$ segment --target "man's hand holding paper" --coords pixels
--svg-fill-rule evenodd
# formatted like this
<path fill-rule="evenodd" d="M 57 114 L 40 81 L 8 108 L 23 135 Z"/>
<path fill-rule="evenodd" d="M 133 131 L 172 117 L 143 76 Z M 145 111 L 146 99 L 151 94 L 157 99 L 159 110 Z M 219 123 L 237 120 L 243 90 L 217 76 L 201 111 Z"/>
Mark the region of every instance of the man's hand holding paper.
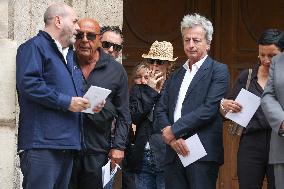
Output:
<path fill-rule="evenodd" d="M 170 146 L 179 154 L 185 157 L 185 156 L 189 155 L 189 149 L 184 139 L 180 138 L 181 139 L 174 139 L 170 142 Z"/>
<path fill-rule="evenodd" d="M 105 101 L 105 100 L 107 97 L 111 92 L 111 90 L 95 86 L 91 86 L 84 96 L 84 98 L 86 98 L 90 101 L 91 107 L 81 112 L 93 114 L 94 112 L 96 113 L 100 112 L 103 107 L 104 107 Z"/>
<path fill-rule="evenodd" d="M 190 153 L 189 154 L 189 150 L 188 151 L 187 155 L 184 155 L 180 153 L 178 153 L 178 155 L 184 167 L 186 167 L 190 164 L 194 162 L 207 155 L 207 153 L 197 134 L 194 135 L 185 140 L 182 139 L 183 143 L 183 145 L 187 146 L 187 149 L 189 149 L 190 149 Z"/>
<path fill-rule="evenodd" d="M 93 112 L 98 113 L 102 110 L 106 102 L 106 100 L 103 100 L 103 101 L 93 108 Z"/>

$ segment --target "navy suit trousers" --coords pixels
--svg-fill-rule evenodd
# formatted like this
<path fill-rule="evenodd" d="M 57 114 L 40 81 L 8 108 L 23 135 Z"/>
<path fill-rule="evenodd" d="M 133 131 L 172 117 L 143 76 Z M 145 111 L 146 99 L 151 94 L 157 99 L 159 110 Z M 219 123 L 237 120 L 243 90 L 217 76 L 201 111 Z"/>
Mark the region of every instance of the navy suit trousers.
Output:
<path fill-rule="evenodd" d="M 206 162 L 207 161 L 198 161 L 193 163 L 186 167 L 183 167 L 183 166 L 178 157 L 177 155 L 175 159 L 172 164 L 167 164 L 165 167 L 165 188 L 167 189 L 171 189 L 175 188 L 180 189 L 215 189 L 216 187 L 216 183 L 218 175 L 219 165 L 218 163 L 210 161 Z"/>
<path fill-rule="evenodd" d="M 64 150 L 42 149 L 33 149 L 29 150 L 26 150 L 20 153 L 20 164 L 22 173 L 24 177 L 22 187 L 23 185 L 23 189 L 68 189 L 68 185 L 70 180 L 72 169 L 73 159 L 73 155 L 72 150 Z"/>

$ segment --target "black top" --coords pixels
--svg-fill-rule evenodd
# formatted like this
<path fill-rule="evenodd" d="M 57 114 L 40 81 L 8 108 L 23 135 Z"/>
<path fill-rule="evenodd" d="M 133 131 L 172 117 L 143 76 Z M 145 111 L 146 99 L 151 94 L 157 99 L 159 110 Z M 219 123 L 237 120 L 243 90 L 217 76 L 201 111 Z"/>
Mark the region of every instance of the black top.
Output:
<path fill-rule="evenodd" d="M 105 153 L 107 154 L 111 146 L 111 125 L 114 117 L 116 119 L 115 128 L 114 139 L 112 148 L 124 150 L 129 128 L 131 121 L 129 107 L 128 82 L 127 75 L 123 67 L 120 63 L 116 61 L 109 55 L 105 53 L 100 48 L 100 57 L 95 67 L 91 72 L 88 78 L 85 78 L 86 91 L 91 85 L 105 88 L 111 90 L 110 94 L 107 98 L 107 103 L 101 112 L 97 114 L 85 114 L 83 131 L 84 135 L 84 140 L 85 147 L 88 152 L 95 153 Z"/>
<path fill-rule="evenodd" d="M 160 170 L 162 165 L 165 154 L 165 144 L 162 139 L 160 131 L 157 132 L 153 130 L 154 119 L 153 114 L 153 109 L 156 103 L 160 96 L 160 94 L 149 86 L 142 84 L 137 84 L 132 87 L 130 94 L 130 109 L 132 121 L 136 126 L 136 133 L 133 141 L 129 141 L 127 146 L 124 164 L 124 168 L 131 172 L 140 173 L 143 160 L 144 152 L 147 141 L 150 143 L 150 148 L 153 153 L 156 169 Z"/>
<path fill-rule="evenodd" d="M 254 132 L 260 130 L 271 130 L 271 128 L 267 120 L 266 119 L 261 107 L 262 106 L 259 106 L 256 112 L 248 124 L 249 125 L 245 128 L 243 133 L 249 133 Z M 242 88 L 246 89 L 246 85 L 248 76 L 248 68 L 240 73 L 234 86 L 234 87 L 231 92 L 227 98 L 230 99 L 235 99 L 239 93 Z M 261 86 L 260 86 L 258 82 L 257 73 L 259 68 L 258 64 L 252 71 L 251 81 L 248 90 L 249 91 L 254 94 L 260 97 L 262 96 L 263 90 Z"/>

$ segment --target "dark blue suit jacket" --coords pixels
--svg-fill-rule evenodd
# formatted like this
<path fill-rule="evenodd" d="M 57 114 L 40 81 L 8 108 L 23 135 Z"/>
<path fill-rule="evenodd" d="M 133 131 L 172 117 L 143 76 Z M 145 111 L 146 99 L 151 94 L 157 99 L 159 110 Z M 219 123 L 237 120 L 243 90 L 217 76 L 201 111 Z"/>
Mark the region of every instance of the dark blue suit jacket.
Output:
<path fill-rule="evenodd" d="M 194 134 L 197 133 L 207 153 L 207 155 L 199 161 L 213 161 L 223 164 L 223 152 L 222 129 L 222 120 L 219 111 L 219 106 L 220 100 L 224 97 L 229 85 L 229 73 L 226 65 L 219 63 L 208 57 L 207 58 L 197 72 L 189 86 L 182 107 L 181 118 L 174 123 L 174 113 L 176 105 L 181 84 L 183 80 L 186 70 L 182 67 L 173 73 L 169 79 L 166 82 L 162 91 L 162 95 L 155 109 L 155 113 L 157 124 L 155 125 L 160 127 L 159 130 L 170 125 L 174 134 L 177 139 L 181 137 L 185 139 Z M 176 153 L 171 147 L 167 145 L 166 162 L 164 163 L 170 163 L 174 160 Z"/>
<path fill-rule="evenodd" d="M 36 148 L 63 149 L 81 149 L 80 133 L 82 121 L 81 113 L 74 113 L 68 110 L 73 96 L 81 96 L 83 91 L 83 80 L 81 72 L 73 61 L 73 51 L 70 47 L 67 57 L 67 64 L 61 52 L 58 49 L 54 41 L 48 33 L 40 31 L 38 35 L 21 45 L 18 50 L 16 60 L 16 82 L 20 107 L 18 147 L 21 150 Z"/>

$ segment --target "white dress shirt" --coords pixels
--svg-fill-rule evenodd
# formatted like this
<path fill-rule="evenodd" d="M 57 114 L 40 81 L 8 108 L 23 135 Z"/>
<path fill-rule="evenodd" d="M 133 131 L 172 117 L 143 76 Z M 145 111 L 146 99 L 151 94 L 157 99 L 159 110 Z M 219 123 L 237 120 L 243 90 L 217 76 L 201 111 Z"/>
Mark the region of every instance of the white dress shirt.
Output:
<path fill-rule="evenodd" d="M 189 86 L 191 82 L 198 70 L 201 66 L 207 57 L 209 55 L 206 55 L 206 56 L 194 64 L 192 66 L 191 71 L 188 64 L 188 60 L 183 66 L 185 70 L 186 68 L 186 72 L 185 74 L 180 88 L 176 105 L 174 113 L 174 122 L 175 122 L 181 117 L 181 113 L 182 105 L 184 100 Z"/>
<path fill-rule="evenodd" d="M 63 48 L 59 41 L 58 41 L 54 39 L 55 43 L 56 44 L 58 49 L 62 54 L 65 60 L 66 65 L 67 63 L 67 59 L 66 58 L 68 53 L 69 47 L 67 47 Z"/>

